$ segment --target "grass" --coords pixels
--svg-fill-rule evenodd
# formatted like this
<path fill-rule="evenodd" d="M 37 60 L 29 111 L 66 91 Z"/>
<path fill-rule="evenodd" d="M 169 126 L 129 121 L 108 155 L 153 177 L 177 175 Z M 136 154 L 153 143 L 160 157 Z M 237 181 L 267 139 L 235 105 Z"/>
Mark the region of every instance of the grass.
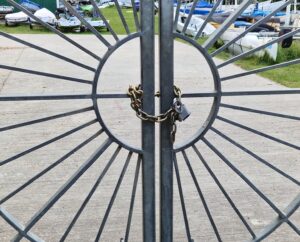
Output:
<path fill-rule="evenodd" d="M 235 64 L 246 70 L 250 70 L 268 66 L 270 65 L 300 58 L 300 41 L 294 41 L 293 45 L 290 48 L 286 49 L 279 48 L 279 51 L 277 61 L 275 62 L 265 57 L 262 58 L 254 57 L 245 58 L 241 60 L 235 62 Z M 285 86 L 293 88 L 300 88 L 300 64 L 298 64 L 261 73 L 259 75 L 272 80 Z M 40 26 L 35 26 L 33 30 L 29 29 L 29 25 L 25 25 L 13 26 L 8 27 L 0 24 L 0 31 L 6 32 L 12 34 L 48 34 L 52 32 Z M 110 21 L 110 25 L 117 34 L 121 35 L 126 33 L 125 29 L 121 21 L 116 8 L 112 6 L 101 10 L 104 16 Z M 125 18 L 131 32 L 136 32 L 133 11 L 134 10 L 124 8 L 122 12 Z M 218 55 L 218 58 L 225 59 L 223 60 L 230 58 L 231 56 L 228 52 L 223 52 Z M 155 18 L 155 32 L 158 33 L 158 15 Z M 104 29 L 100 32 L 105 35 L 111 34 Z M 199 40 L 200 44 L 204 42 L 205 38 Z M 90 32 L 80 33 L 81 34 L 91 34 Z"/>
<path fill-rule="evenodd" d="M 1 31 L 12 34 L 47 34 L 52 33 L 51 31 L 41 26 L 35 25 L 33 29 L 32 30 L 29 28 L 29 24 L 21 24 L 14 26 L 5 26 L 3 20 L 3 24 L 0 24 L 0 31 Z M 114 32 L 120 35 L 126 34 L 126 31 L 118 14 L 117 10 L 114 6 L 110 6 L 101 10 L 106 19 L 110 21 L 109 22 Z M 136 32 L 133 10 L 129 8 L 124 8 L 123 7 L 122 12 L 127 23 L 129 27 L 130 32 Z M 158 32 L 158 17 L 156 14 L 155 19 L 155 28 L 157 34 Z M 107 29 L 102 29 L 100 33 L 105 35 L 110 33 L 105 30 Z M 91 32 L 86 32 L 84 33 L 79 33 L 82 34 L 91 34 Z M 77 33 L 73 31 L 72 33 L 77 34 Z"/>
<path fill-rule="evenodd" d="M 294 40 L 292 46 L 289 48 L 283 48 L 280 46 L 278 51 L 277 60 L 275 61 L 271 60 L 268 56 L 261 57 L 261 58 L 253 56 L 244 58 L 233 63 L 245 70 L 251 70 L 276 64 L 297 59 L 300 58 L 300 40 Z M 262 72 L 257 74 L 263 77 L 267 78 L 287 87 L 294 88 L 300 88 L 300 64 L 295 65 L 291 65 L 283 68 L 274 69 L 269 71 Z M 217 58 L 224 60 L 226 60 L 234 56 L 229 53 L 230 52 L 224 51 L 217 55 Z M 218 48 L 223 44 L 218 41 L 214 47 L 210 48 L 209 52 L 212 52 Z M 198 41 L 199 44 L 203 44 L 207 38 L 200 38 Z"/>
<path fill-rule="evenodd" d="M 14 26 L 5 26 L 4 23 L 2 24 L 0 24 L 0 31 L 2 31 L 11 34 L 46 34 L 53 33 L 47 29 L 46 29 L 41 26 L 36 26 L 31 30 L 29 26 L 29 24 L 21 24 Z"/>
<path fill-rule="evenodd" d="M 294 41 L 291 47 L 286 49 L 279 47 L 278 55 L 276 61 L 271 60 L 266 56 L 261 58 L 255 57 L 245 58 L 234 63 L 246 70 L 251 70 L 284 62 L 292 60 L 299 59 L 300 57 L 300 41 Z M 259 75 L 272 80 L 278 83 L 287 87 L 294 88 L 300 88 L 300 64 L 292 65 L 282 68 L 275 69 L 268 71 L 257 74 Z"/>

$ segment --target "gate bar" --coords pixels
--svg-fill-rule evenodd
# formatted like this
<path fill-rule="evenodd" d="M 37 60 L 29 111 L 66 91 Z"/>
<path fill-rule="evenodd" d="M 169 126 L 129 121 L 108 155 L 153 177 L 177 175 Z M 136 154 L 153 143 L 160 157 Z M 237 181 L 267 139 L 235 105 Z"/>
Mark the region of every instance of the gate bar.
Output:
<path fill-rule="evenodd" d="M 156 228 L 155 227 L 155 124 L 148 121 L 142 121 L 142 144 L 143 154 L 142 169 L 143 191 L 143 242 L 155 242 L 156 233 L 155 232 Z M 154 23 L 154 0 L 141 0 L 141 30 L 142 34 L 141 37 L 141 82 L 143 91 L 143 110 L 151 115 L 155 115 L 155 100 L 154 96 L 155 88 L 155 59 Z"/>
<path fill-rule="evenodd" d="M 160 203 L 160 224 L 161 232 L 160 234 L 161 242 L 173 242 L 173 165 L 173 145 L 171 137 L 172 124 L 170 118 L 165 122 L 161 123 L 160 128 Z M 161 95 L 160 112 L 163 113 L 169 109 L 173 103 L 174 95 L 174 91 L 173 87 L 174 83 L 174 76 L 173 72 L 174 66 L 173 60 L 174 58 L 173 17 L 173 0 L 161 0 L 160 3 L 160 58 L 160 91 Z"/>

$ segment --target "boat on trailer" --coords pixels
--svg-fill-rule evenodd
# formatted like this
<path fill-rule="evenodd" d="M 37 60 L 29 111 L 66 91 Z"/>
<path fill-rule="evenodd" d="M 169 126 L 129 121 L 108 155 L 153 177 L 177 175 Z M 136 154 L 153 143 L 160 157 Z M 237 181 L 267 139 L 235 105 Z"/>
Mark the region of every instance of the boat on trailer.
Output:
<path fill-rule="evenodd" d="M 0 14 L 6 14 L 13 13 L 14 9 L 14 7 L 12 6 L 0 6 Z"/>
<path fill-rule="evenodd" d="M 42 8 L 42 6 L 41 5 L 29 0 L 21 0 L 20 3 L 22 6 L 31 12 L 34 13 Z"/>
<path fill-rule="evenodd" d="M 204 20 L 198 16 L 194 15 L 193 14 L 185 32 L 185 34 L 191 36 L 195 37 L 202 26 L 204 24 L 205 20 Z M 187 16 L 184 14 L 180 14 L 178 19 L 176 31 L 177 30 L 178 32 L 182 32 L 186 21 L 187 20 Z M 200 37 L 207 36 L 211 35 L 216 29 L 214 26 L 209 23 L 206 23 L 206 25 L 201 34 Z"/>
<path fill-rule="evenodd" d="M 27 15 L 23 12 L 19 12 L 15 13 L 7 14 L 5 17 L 5 24 L 6 26 L 15 25 L 23 23 L 28 23 L 29 19 L 29 16 Z"/>
<path fill-rule="evenodd" d="M 132 5 L 132 1 L 130 0 L 118 0 L 118 2 L 121 8 L 122 7 L 127 8 L 131 8 L 139 6 L 140 1 L 138 0 L 134 0 L 135 6 Z"/>
<path fill-rule="evenodd" d="M 233 54 L 234 55 L 238 55 L 256 48 L 269 42 L 273 40 L 275 37 L 270 36 L 270 33 L 258 32 L 250 32 L 246 34 L 246 35 L 235 42 L 228 47 L 229 52 Z M 271 59 L 275 61 L 276 61 L 278 52 L 278 43 L 273 43 L 275 44 L 270 45 L 263 49 L 252 54 L 258 57 L 262 57 L 266 55 Z M 228 43 L 244 32 L 244 28 L 238 28 L 234 29 L 228 29 L 221 37 L 222 41 L 226 44 Z"/>
<path fill-rule="evenodd" d="M 81 24 L 80 20 L 76 17 L 75 16 L 63 15 L 65 16 L 61 16 L 59 20 L 57 20 L 56 24 L 56 28 L 63 30 L 80 30 Z"/>
<path fill-rule="evenodd" d="M 12 6 L 0 6 L 0 19 L 6 18 L 5 17 L 5 15 L 8 14 L 13 13 L 14 9 L 14 7 Z"/>
<path fill-rule="evenodd" d="M 42 8 L 34 13 L 34 16 L 38 18 L 43 21 L 43 22 L 51 25 L 55 25 L 56 21 L 56 17 L 55 16 L 52 12 L 45 8 Z M 34 24 L 35 25 L 39 24 L 38 22 L 31 18 L 30 19 L 30 28 L 32 28 Z"/>

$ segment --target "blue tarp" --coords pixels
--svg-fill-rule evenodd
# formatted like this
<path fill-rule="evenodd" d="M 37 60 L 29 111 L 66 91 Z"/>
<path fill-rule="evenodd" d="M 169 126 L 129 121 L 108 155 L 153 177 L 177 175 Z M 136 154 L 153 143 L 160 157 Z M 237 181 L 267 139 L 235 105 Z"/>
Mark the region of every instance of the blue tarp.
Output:
<path fill-rule="evenodd" d="M 213 4 L 211 4 L 205 1 L 202 0 L 198 2 L 196 6 L 196 8 L 212 8 L 213 6 Z"/>

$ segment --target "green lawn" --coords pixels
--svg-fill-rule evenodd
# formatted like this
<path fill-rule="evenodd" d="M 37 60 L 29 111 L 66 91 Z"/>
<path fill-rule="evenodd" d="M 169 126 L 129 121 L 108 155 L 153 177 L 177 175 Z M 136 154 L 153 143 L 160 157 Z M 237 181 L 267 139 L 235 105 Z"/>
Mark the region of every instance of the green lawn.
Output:
<path fill-rule="evenodd" d="M 300 41 L 294 41 L 293 45 L 287 49 L 279 48 L 278 56 L 276 62 L 272 61 L 267 58 L 262 58 L 252 57 L 243 59 L 234 63 L 246 70 L 250 70 L 271 65 L 288 61 L 298 59 L 300 58 Z M 268 71 L 257 74 L 259 75 L 272 80 L 285 86 L 293 88 L 300 88 L 300 64 L 292 65 L 282 68 L 275 69 Z"/>
<path fill-rule="evenodd" d="M 113 6 L 103 9 L 103 14 L 110 22 L 110 24 L 114 31 L 119 34 L 126 34 L 125 28 L 124 28 L 121 20 L 115 7 Z M 134 19 L 133 10 L 129 8 L 124 8 L 123 7 L 122 12 L 125 18 L 131 32 L 135 32 L 136 30 Z M 155 28 L 157 34 L 158 32 L 158 15 L 156 15 L 155 18 Z"/>
<path fill-rule="evenodd" d="M 0 25 L 0 31 L 2 31 L 11 34 L 46 34 L 53 33 L 47 29 L 38 26 L 34 27 L 35 28 L 31 30 L 29 27 L 29 24 L 23 24 L 15 26 L 8 26 L 8 27 L 3 24 L 5 23 L 1 24 Z"/>
<path fill-rule="evenodd" d="M 300 58 L 300 41 L 294 41 L 294 42 L 291 48 L 285 49 L 280 48 L 279 50 L 277 62 L 275 63 L 271 61 L 266 58 L 259 58 L 255 57 L 245 58 L 234 63 L 246 70 L 250 70 L 270 65 Z M 300 64 L 298 65 L 294 65 L 261 73 L 259 75 L 263 76 L 288 87 L 296 88 L 300 88 Z M 2 24 L 0 26 L 0 31 L 1 31 L 13 34 L 26 34 L 30 33 L 35 34 L 46 34 L 53 33 L 48 30 L 42 27 L 35 26 L 33 30 L 30 30 L 29 25 L 23 25 L 7 27 Z M 112 6 L 108 8 L 102 9 L 104 16 L 110 21 L 110 25 L 117 34 L 126 34 L 126 32 L 121 21 L 116 8 Z M 132 9 L 122 9 L 125 18 L 131 32 L 136 32 Z M 229 53 L 224 52 L 217 56 L 222 59 L 227 59 L 231 57 Z M 158 31 L 158 16 L 155 16 L 155 22 L 156 34 Z M 107 34 L 111 34 L 105 30 L 102 30 L 101 33 L 106 35 Z M 80 33 L 81 34 L 91 34 L 90 32 Z M 203 39 L 198 41 L 201 43 L 206 39 Z"/>

